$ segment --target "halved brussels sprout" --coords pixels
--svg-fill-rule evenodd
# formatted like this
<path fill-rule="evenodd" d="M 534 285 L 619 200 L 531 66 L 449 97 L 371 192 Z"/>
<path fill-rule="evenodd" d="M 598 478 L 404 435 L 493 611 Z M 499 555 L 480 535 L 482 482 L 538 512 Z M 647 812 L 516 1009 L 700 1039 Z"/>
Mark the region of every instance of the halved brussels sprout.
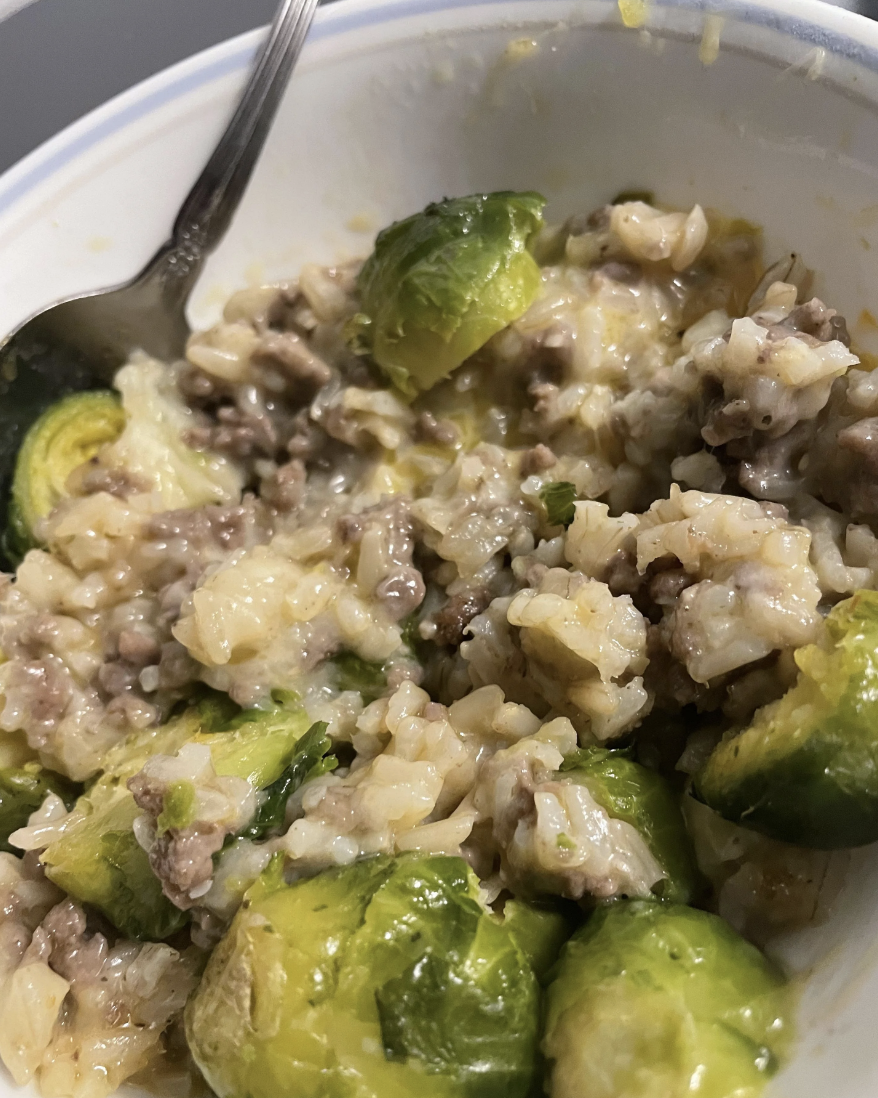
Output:
<path fill-rule="evenodd" d="M 117 395 L 109 391 L 91 391 L 71 394 L 49 407 L 28 430 L 16 461 L 8 519 L 9 525 L 6 539 L 9 549 L 19 556 L 39 543 L 34 533 L 38 520 L 45 517 L 68 494 L 66 484 L 71 473 L 95 455 L 106 444 L 117 440 L 125 425 L 125 414 Z"/>
<path fill-rule="evenodd" d="M 219 775 L 243 777 L 260 789 L 280 778 L 307 726 L 307 718 L 302 710 L 247 711 L 238 718 L 235 727 L 223 732 L 204 732 L 200 709 L 194 706 L 159 729 L 136 734 L 110 751 L 103 773 L 75 805 L 73 817 L 61 835 L 50 844 L 41 856 L 48 877 L 73 897 L 96 907 L 124 934 L 135 939 L 163 940 L 182 926 L 189 917 L 166 898 L 133 831 L 134 820 L 141 814 L 126 783 L 138 771 L 149 757 L 156 754 L 174 754 L 186 743 L 202 743 L 210 746 L 213 765 Z"/>
<path fill-rule="evenodd" d="M 878 591 L 862 591 L 838 605 L 827 615 L 824 640 L 795 652 L 799 673 L 796 684 L 780 699 L 758 711 L 748 729 L 721 742 L 695 780 L 695 795 L 725 818 L 778 840 L 820 849 L 853 847 L 878 841 Z"/>
<path fill-rule="evenodd" d="M 498 332 L 524 313 L 540 291 L 541 270 L 527 248 L 528 241 L 542 225 L 541 212 L 546 200 L 535 192 L 496 192 L 440 201 L 382 231 L 358 279 L 362 309 L 348 330 L 353 343 L 368 351 L 393 383 L 408 395 L 432 388 Z"/>
<path fill-rule="evenodd" d="M 552 1098 L 679 1098 L 696 1093 L 703 1098 L 755 1098 L 776 1069 L 790 1042 L 791 993 L 775 967 L 719 917 L 686 906 L 627 900 L 600 910 L 566 944 L 547 994 L 547 1015 L 543 1050 L 549 1062 L 548 1090 Z"/>
<path fill-rule="evenodd" d="M 28 763 L 21 767 L 0 769 L 0 851 L 21 854 L 17 849 L 9 845 L 8 838 L 13 831 L 25 826 L 31 813 L 39 808 L 49 793 L 56 793 L 70 808 L 76 797 L 76 786 L 36 763 Z"/>
<path fill-rule="evenodd" d="M 187 1041 L 197 1064 L 219 1098 L 277 1098 L 278 1094 L 309 1098 L 355 1094 L 360 1098 L 458 1098 L 525 1098 L 534 1079 L 541 995 L 531 964 L 502 920 L 486 912 L 479 902 L 476 879 L 461 858 L 412 854 L 393 858 L 378 856 L 287 886 L 278 858 L 249 892 L 229 931 L 212 956 L 203 979 L 186 1012 Z"/>
<path fill-rule="evenodd" d="M 612 817 L 630 824 L 641 834 L 667 877 L 653 889 L 661 899 L 681 903 L 690 902 L 699 890 L 702 884 L 695 860 L 694 850 L 683 819 L 680 801 L 668 784 L 659 774 L 633 761 L 622 752 L 593 747 L 579 750 L 565 762 L 562 775 L 588 787 L 593 798 Z"/>

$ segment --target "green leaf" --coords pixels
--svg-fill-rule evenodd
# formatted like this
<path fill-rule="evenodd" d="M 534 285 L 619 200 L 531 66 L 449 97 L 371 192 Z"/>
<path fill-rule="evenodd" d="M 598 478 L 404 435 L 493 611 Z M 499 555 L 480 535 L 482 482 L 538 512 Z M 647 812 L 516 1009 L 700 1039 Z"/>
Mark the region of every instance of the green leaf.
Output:
<path fill-rule="evenodd" d="M 358 691 L 366 704 L 383 695 L 386 690 L 387 682 L 383 664 L 364 660 L 348 650 L 331 657 L 331 661 L 336 671 L 336 686 L 341 691 Z"/>
<path fill-rule="evenodd" d="M 337 766 L 338 760 L 330 754 L 332 743 L 326 732 L 328 726 L 326 722 L 315 722 L 297 745 L 296 753 L 289 765 L 278 779 L 264 790 L 263 799 L 254 818 L 248 826 L 240 832 L 240 837 L 256 841 L 263 839 L 270 833 L 280 829 L 283 825 L 287 802 L 290 796 L 307 781 L 332 771 Z"/>
<path fill-rule="evenodd" d="M 559 481 L 544 486 L 539 493 L 540 498 L 546 508 L 548 524 L 553 526 L 560 525 L 567 527 L 573 522 L 575 511 L 574 504 L 577 498 L 577 491 L 574 484 L 564 481 Z"/>

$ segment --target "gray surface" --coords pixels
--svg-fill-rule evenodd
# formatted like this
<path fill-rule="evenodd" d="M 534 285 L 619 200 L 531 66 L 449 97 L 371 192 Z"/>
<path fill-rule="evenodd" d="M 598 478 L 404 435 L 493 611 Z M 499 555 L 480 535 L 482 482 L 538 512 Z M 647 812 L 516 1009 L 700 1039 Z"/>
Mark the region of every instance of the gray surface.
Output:
<path fill-rule="evenodd" d="M 269 21 L 277 0 L 38 0 L 0 24 L 0 171 L 4 170 L 53 134 L 120 91 L 199 50 Z M 840 0 L 842 6 L 878 17 L 878 0 Z"/>
<path fill-rule="evenodd" d="M 114 95 L 158 71 L 206 47 L 270 21 L 277 0 L 39 0 L 0 24 L 0 172 L 59 130 Z"/>

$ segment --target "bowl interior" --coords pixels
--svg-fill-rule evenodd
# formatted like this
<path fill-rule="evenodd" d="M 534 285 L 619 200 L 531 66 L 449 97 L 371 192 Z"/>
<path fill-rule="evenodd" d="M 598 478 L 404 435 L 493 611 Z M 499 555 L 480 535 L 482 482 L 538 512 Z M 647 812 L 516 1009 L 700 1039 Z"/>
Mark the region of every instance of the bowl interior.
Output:
<path fill-rule="evenodd" d="M 767 259 L 795 250 L 818 272 L 814 290 L 845 314 L 858 347 L 878 351 L 878 29 L 856 17 L 807 0 L 730 4 L 726 16 L 703 12 L 701 3 L 652 4 L 646 29 L 625 28 L 610 0 L 507 0 L 478 4 L 457 0 L 344 0 L 322 11 L 241 211 L 194 293 L 192 322 L 213 321 L 229 293 L 247 283 L 292 277 L 305 261 L 327 262 L 367 252 L 376 228 L 441 196 L 504 188 L 539 189 L 549 197 L 549 218 L 590 209 L 627 189 L 650 189 L 669 204 L 710 206 L 763 225 Z M 61 135 L 0 179 L 0 329 L 7 330 L 53 299 L 131 276 L 156 248 L 229 112 L 257 39 L 248 35 L 190 60 L 114 101 Z M 871 1048 L 871 1018 L 878 1007 L 878 855 L 867 849 L 839 859 L 847 883 L 823 923 L 777 946 L 797 969 L 806 974 L 798 1056 L 770 1087 L 773 1098 L 873 1098 L 878 1091 L 878 1060 Z M 14 1091 L 0 1078 L 0 1097 Z"/>

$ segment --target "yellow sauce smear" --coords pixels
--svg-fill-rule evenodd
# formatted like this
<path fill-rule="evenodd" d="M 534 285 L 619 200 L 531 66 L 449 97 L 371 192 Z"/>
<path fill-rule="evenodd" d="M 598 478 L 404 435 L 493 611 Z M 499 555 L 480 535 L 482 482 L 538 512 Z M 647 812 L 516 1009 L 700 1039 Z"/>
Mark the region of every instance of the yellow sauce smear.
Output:
<path fill-rule="evenodd" d="M 625 26 L 631 28 L 638 28 L 643 26 L 647 20 L 649 0 L 617 0 L 622 20 Z"/>

